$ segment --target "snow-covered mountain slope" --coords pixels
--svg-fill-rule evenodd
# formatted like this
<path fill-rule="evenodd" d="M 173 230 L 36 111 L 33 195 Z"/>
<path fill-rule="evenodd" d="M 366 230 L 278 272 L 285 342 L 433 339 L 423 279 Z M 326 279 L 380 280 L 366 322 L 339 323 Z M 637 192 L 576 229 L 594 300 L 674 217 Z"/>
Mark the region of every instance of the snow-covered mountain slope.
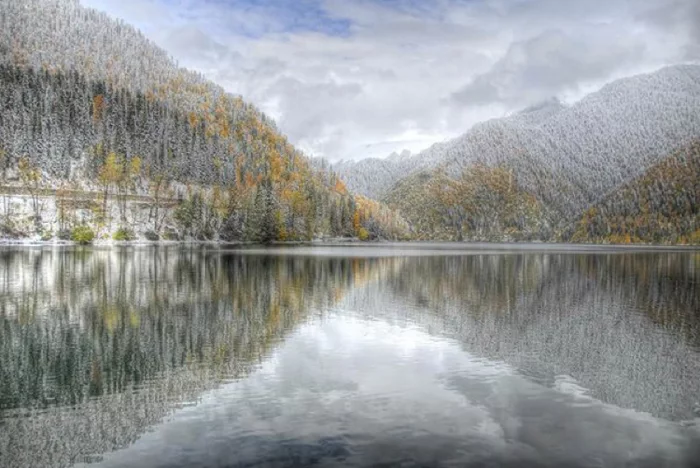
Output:
<path fill-rule="evenodd" d="M 413 173 L 427 168 L 444 167 L 448 174 L 458 175 L 464 168 L 476 163 L 483 163 L 490 166 L 503 165 L 515 170 L 524 189 L 537 194 L 541 201 L 564 218 L 571 218 L 621 184 L 638 176 L 675 149 L 687 144 L 700 135 L 700 65 L 679 65 L 662 69 L 654 73 L 617 80 L 569 107 L 553 100 L 505 118 L 491 120 L 477 125 L 463 135 L 448 142 L 436 144 L 422 152 L 400 161 L 370 160 L 335 165 L 334 169 L 346 180 L 350 189 L 379 198 L 385 196 L 396 182 Z"/>
<path fill-rule="evenodd" d="M 331 169 L 342 176 L 348 187 L 356 193 L 359 193 L 374 199 L 381 199 L 405 172 L 405 167 L 408 160 L 402 160 L 390 157 L 388 158 L 370 158 L 357 161 L 352 160 L 339 162 L 332 165 Z"/>
<path fill-rule="evenodd" d="M 47 239 L 60 230 L 65 238 L 75 229 L 94 228 L 98 236 L 131 237 L 131 233 L 157 239 L 168 218 L 168 233 L 180 238 L 269 241 L 349 236 L 398 238 L 383 231 L 386 220 L 399 229 L 403 222 L 379 204 L 357 199 L 334 174 L 313 169 L 307 157 L 294 147 L 267 116 L 239 96 L 225 92 L 221 86 L 183 68 L 135 28 L 95 10 L 81 6 L 79 0 L 0 0 L 0 196 L 5 200 L 0 218 L 0 237 L 40 236 Z M 147 226 L 141 213 L 126 205 L 137 196 L 156 213 Z M 67 191 L 91 203 L 64 203 Z M 164 197 L 173 200 L 167 217 L 161 206 Z M 29 210 L 12 208 L 20 203 Z M 37 200 L 46 193 L 48 200 Z"/>

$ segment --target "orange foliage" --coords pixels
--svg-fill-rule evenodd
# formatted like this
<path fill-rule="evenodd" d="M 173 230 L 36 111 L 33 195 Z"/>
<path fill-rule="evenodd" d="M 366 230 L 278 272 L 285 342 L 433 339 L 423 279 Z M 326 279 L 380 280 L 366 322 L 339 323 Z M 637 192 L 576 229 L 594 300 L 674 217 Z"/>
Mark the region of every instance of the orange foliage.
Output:
<path fill-rule="evenodd" d="M 334 190 L 338 193 L 342 195 L 344 195 L 348 193 L 345 184 L 340 179 L 336 179 Z"/>
<path fill-rule="evenodd" d="M 273 181 L 275 182 L 279 181 L 282 173 L 283 161 L 281 156 L 275 150 L 269 155 L 270 163 L 270 174 Z"/>
<path fill-rule="evenodd" d="M 105 106 L 105 100 L 104 95 L 100 94 L 101 95 L 96 95 L 93 99 L 93 121 L 97 122 L 101 121 L 103 117 Z"/>
<path fill-rule="evenodd" d="M 190 112 L 188 115 L 188 119 L 190 126 L 192 129 L 196 128 L 199 122 L 199 118 L 197 116 L 194 112 Z"/>
<path fill-rule="evenodd" d="M 247 172 L 245 176 L 245 187 L 248 188 L 252 188 L 254 185 L 255 187 L 255 181 L 252 174 L 249 172 Z"/>

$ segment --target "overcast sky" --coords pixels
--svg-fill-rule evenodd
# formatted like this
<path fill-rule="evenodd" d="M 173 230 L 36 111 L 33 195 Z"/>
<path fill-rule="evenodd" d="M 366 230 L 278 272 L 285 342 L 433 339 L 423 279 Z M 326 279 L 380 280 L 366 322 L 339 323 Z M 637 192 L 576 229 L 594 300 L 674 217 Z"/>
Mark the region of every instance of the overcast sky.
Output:
<path fill-rule="evenodd" d="M 700 59 L 700 0 L 81 0 L 83 4 L 105 11 L 136 26 L 183 65 L 200 71 L 232 93 L 240 94 L 274 118 L 293 143 L 310 154 L 334 160 L 388 155 L 391 151 L 405 149 L 415 151 L 464 132 L 477 121 L 500 116 L 554 96 L 570 102 L 616 78 L 654 70 L 666 65 Z"/>

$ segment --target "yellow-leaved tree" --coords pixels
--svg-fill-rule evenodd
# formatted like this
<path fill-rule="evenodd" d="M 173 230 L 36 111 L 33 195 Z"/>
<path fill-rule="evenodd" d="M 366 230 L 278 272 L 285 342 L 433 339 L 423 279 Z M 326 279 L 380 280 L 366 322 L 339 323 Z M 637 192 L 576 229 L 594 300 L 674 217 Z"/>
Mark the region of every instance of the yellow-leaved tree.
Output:
<path fill-rule="evenodd" d="M 40 192 L 42 188 L 42 180 L 43 182 L 42 172 L 40 168 L 32 164 L 29 158 L 27 156 L 20 158 L 18 165 L 20 179 L 24 188 L 28 191 L 30 195 L 33 214 L 33 218 L 37 231 L 41 225 L 41 209 L 42 209 L 39 198 Z"/>
<path fill-rule="evenodd" d="M 124 163 L 123 158 L 113 152 L 108 154 L 98 172 L 98 180 L 102 188 L 102 222 L 109 226 L 108 203 L 108 198 L 113 187 L 120 183 L 124 173 Z"/>

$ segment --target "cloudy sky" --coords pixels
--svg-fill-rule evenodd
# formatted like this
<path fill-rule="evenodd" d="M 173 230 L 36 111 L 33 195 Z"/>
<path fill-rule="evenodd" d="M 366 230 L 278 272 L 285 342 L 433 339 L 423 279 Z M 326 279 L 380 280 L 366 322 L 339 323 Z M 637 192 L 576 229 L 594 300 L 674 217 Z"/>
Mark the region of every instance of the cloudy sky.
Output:
<path fill-rule="evenodd" d="M 274 118 L 294 143 L 309 153 L 334 160 L 388 155 L 391 151 L 405 149 L 415 151 L 464 132 L 477 121 L 501 116 L 554 96 L 570 102 L 616 78 L 655 70 L 665 65 L 700 60 L 700 1 L 692 0 L 81 0 L 83 4 L 105 11 L 141 28 L 145 34 L 174 56 L 181 65 L 196 69 L 226 88 L 252 102 Z"/>

